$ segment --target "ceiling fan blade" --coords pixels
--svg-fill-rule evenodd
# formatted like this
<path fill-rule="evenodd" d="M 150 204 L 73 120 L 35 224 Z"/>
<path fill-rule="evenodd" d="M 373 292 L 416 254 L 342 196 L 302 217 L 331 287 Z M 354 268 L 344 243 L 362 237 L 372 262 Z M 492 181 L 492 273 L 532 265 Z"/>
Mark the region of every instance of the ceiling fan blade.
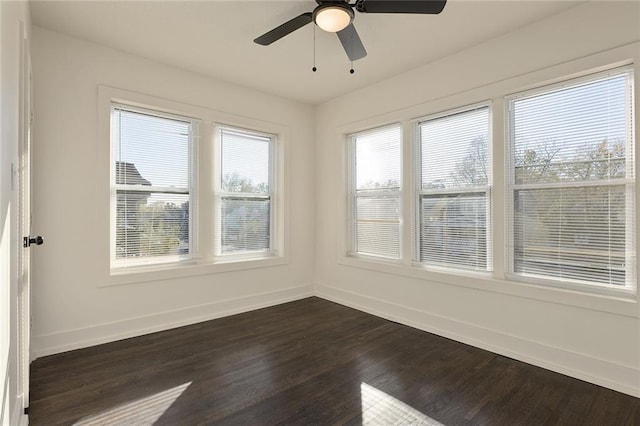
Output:
<path fill-rule="evenodd" d="M 312 12 L 306 12 L 290 20 L 255 39 L 254 42 L 261 45 L 269 45 L 285 36 L 306 25 L 312 22 Z"/>
<path fill-rule="evenodd" d="M 364 58 L 367 54 L 366 50 L 353 24 L 350 24 L 344 29 L 336 33 L 350 61 L 355 61 L 359 59 Z"/>
<path fill-rule="evenodd" d="M 355 7 L 359 12 L 366 13 L 394 13 L 417 14 L 438 14 L 445 8 L 446 0 L 358 0 Z"/>

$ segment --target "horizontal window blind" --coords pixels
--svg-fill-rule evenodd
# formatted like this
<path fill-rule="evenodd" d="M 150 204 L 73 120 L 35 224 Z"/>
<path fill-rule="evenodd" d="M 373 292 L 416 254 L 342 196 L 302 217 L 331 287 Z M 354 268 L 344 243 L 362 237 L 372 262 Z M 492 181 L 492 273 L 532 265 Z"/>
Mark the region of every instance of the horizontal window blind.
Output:
<path fill-rule="evenodd" d="M 366 254 L 392 258 L 399 258 L 400 254 L 399 199 L 398 195 L 360 195 L 356 197 L 356 220 L 357 226 L 356 239 L 357 252 Z"/>
<path fill-rule="evenodd" d="M 490 270 L 490 240 L 487 236 L 491 205 L 489 187 L 491 173 L 489 155 L 489 106 L 483 106 L 418 122 L 420 162 L 420 184 L 418 204 L 419 228 L 419 261 L 425 264 L 467 269 Z"/>
<path fill-rule="evenodd" d="M 554 88 L 546 88 L 511 99 L 509 103 L 511 160 L 513 264 L 513 272 L 517 274 L 563 281 L 624 287 L 635 281 L 635 216 L 632 112 L 631 71 L 619 71 Z"/>
<path fill-rule="evenodd" d="M 193 126 L 192 121 L 146 110 L 113 104 L 111 112 L 112 168 L 113 207 L 115 220 L 112 224 L 114 240 L 112 244 L 112 266 L 125 266 L 133 264 L 166 262 L 189 257 L 191 228 L 190 221 L 191 198 L 190 191 L 190 154 Z"/>
<path fill-rule="evenodd" d="M 227 128 L 220 128 L 220 153 L 221 157 L 219 209 L 220 215 L 220 235 L 218 255 L 264 252 L 271 250 L 272 206 L 272 159 L 273 137 Z"/>
<path fill-rule="evenodd" d="M 393 125 L 352 135 L 352 163 L 354 167 L 352 171 L 353 188 L 352 188 L 353 242 L 351 250 L 356 253 L 392 259 L 399 259 L 401 251 L 400 242 L 400 199 L 401 165 L 401 125 Z"/>

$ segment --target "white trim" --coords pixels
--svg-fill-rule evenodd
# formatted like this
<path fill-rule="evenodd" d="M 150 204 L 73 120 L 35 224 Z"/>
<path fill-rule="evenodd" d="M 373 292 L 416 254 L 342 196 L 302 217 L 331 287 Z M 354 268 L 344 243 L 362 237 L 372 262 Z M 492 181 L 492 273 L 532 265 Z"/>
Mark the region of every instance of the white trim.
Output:
<path fill-rule="evenodd" d="M 640 397 L 640 370 L 634 366 L 622 365 L 473 324 L 413 308 L 321 284 L 300 286 L 171 311 L 83 328 L 34 337 L 34 354 L 39 357 L 114 341 L 210 320 L 314 296 L 326 299 L 370 314 L 506 356 L 563 374 L 635 396 Z"/>
<path fill-rule="evenodd" d="M 601 180 L 570 181 L 562 182 L 538 183 L 512 184 L 513 190 L 525 190 L 548 189 L 582 188 L 604 186 L 622 186 L 634 184 L 636 179 L 618 178 L 617 179 Z"/>
<path fill-rule="evenodd" d="M 364 127 L 360 130 L 351 131 L 350 133 L 346 135 L 350 142 L 355 140 L 355 138 L 359 136 L 362 137 L 371 135 L 376 133 L 380 131 L 384 131 L 388 129 L 391 129 L 397 126 L 402 126 L 403 123 L 400 121 L 391 121 L 384 124 L 377 125 L 372 127 Z"/>
<path fill-rule="evenodd" d="M 164 118 L 177 121 L 181 121 L 185 124 L 192 124 L 194 118 L 184 114 L 172 112 L 167 112 L 161 108 L 159 109 L 152 108 L 138 103 L 128 103 L 127 101 L 119 100 L 115 100 L 111 102 L 112 110 L 122 110 L 152 117 Z"/>
<path fill-rule="evenodd" d="M 508 231 L 509 244 L 508 248 L 509 262 L 505 268 L 505 274 L 508 279 L 599 294 L 633 298 L 636 294 L 637 275 L 634 256 L 636 252 L 637 242 L 633 231 L 637 214 L 635 207 L 635 184 L 636 178 L 633 172 L 635 165 L 634 149 L 629 149 L 628 143 L 633 144 L 634 133 L 627 134 L 626 142 L 628 154 L 625 161 L 626 173 L 625 178 L 593 180 L 518 184 L 515 180 L 515 152 L 513 107 L 516 101 L 555 93 L 561 90 L 577 88 L 594 83 L 603 82 L 610 78 L 625 76 L 628 86 L 626 94 L 633 93 L 633 84 L 635 71 L 633 63 L 622 66 L 616 64 L 595 72 L 583 72 L 577 77 L 558 77 L 554 83 L 542 84 L 530 89 L 509 94 L 504 96 L 505 114 L 504 120 L 506 128 L 504 150 L 509 153 L 505 166 L 506 187 L 505 194 L 506 219 Z M 594 187 L 611 187 L 624 186 L 626 211 L 625 228 L 626 233 L 625 237 L 626 251 L 625 285 L 622 289 L 614 285 L 593 283 L 589 284 L 583 283 L 577 278 L 554 279 L 552 275 L 529 275 L 515 271 L 515 208 L 514 201 L 516 191 L 546 189 L 564 189 Z M 630 129 L 633 129 L 633 111 L 626 111 L 631 121 Z M 629 109 L 634 107 L 632 101 Z"/>
<path fill-rule="evenodd" d="M 403 193 L 404 189 L 404 173 L 405 137 L 404 133 L 405 127 L 402 122 L 394 122 L 363 130 L 346 135 L 347 151 L 347 192 L 348 196 L 347 205 L 347 230 L 344 234 L 348 240 L 346 246 L 346 252 L 351 256 L 360 256 L 377 258 L 386 261 L 399 262 L 404 258 L 405 248 L 404 228 L 406 223 L 404 219 L 405 210 Z M 357 190 L 357 173 L 356 142 L 358 137 L 365 137 L 397 128 L 400 132 L 400 139 L 399 143 L 400 155 L 399 159 L 400 163 L 400 178 L 397 188 L 370 188 Z M 357 202 L 358 198 L 383 198 L 398 199 L 398 220 L 380 220 L 379 223 L 399 224 L 399 254 L 398 258 L 358 252 L 356 227 L 359 222 L 357 218 Z"/>
<path fill-rule="evenodd" d="M 259 309 L 309 297 L 313 295 L 313 284 L 303 285 L 200 305 L 133 318 L 86 327 L 33 337 L 34 355 L 39 357 L 115 341 L 179 327 Z"/>
<path fill-rule="evenodd" d="M 504 96 L 506 102 L 510 102 L 515 100 L 553 93 L 563 89 L 576 87 L 605 80 L 611 76 L 620 75 L 627 73 L 633 74 L 634 66 L 632 61 L 623 61 L 623 64 L 615 63 L 608 66 L 600 67 L 600 69 L 592 72 L 584 71 L 572 76 L 565 78 L 561 76 L 545 83 L 531 85 L 527 89 L 511 93 Z"/>
<path fill-rule="evenodd" d="M 16 398 L 13 405 L 12 416 L 9 425 L 16 426 L 28 426 L 29 422 L 28 416 L 24 414 L 24 407 L 27 407 L 24 404 L 24 395 L 21 395 Z"/>
<path fill-rule="evenodd" d="M 562 288 L 519 281 L 495 278 L 491 271 L 482 271 L 441 269 L 437 270 L 433 268 L 429 270 L 417 267 L 408 267 L 399 263 L 395 264 L 361 257 L 343 256 L 337 260 L 341 265 L 395 275 L 403 276 L 438 283 L 515 296 L 558 304 L 579 307 L 592 310 L 612 313 L 635 318 L 640 318 L 639 304 L 632 295 L 593 294 L 574 289 Z"/>
<path fill-rule="evenodd" d="M 346 253 L 355 253 L 357 246 L 355 193 L 355 189 L 357 185 L 356 178 L 356 152 L 355 135 L 348 135 L 346 138 L 346 150 L 347 154 L 346 163 L 346 190 L 347 196 L 346 207 L 347 205 L 346 216 L 347 232 L 343 234 L 347 237 L 346 248 Z"/>
<path fill-rule="evenodd" d="M 639 122 L 636 118 L 636 114 L 640 113 L 638 106 L 640 103 L 640 93 L 637 92 L 636 78 L 640 75 L 640 64 L 636 63 L 636 68 L 631 68 L 631 78 L 627 79 L 630 86 L 626 94 L 631 94 L 631 98 L 627 99 L 630 104 L 628 133 L 627 138 L 626 155 L 631 157 L 631 161 L 627 163 L 627 167 L 632 166 L 632 169 L 627 168 L 625 176 L 633 176 L 634 183 L 627 186 L 625 197 L 632 202 L 627 202 L 627 211 L 624 213 L 628 216 L 635 215 L 635 223 L 627 222 L 625 239 L 626 243 L 625 251 L 626 253 L 625 263 L 630 265 L 632 279 L 627 278 L 627 286 L 637 293 L 638 291 L 638 275 L 640 271 L 638 267 L 638 254 L 640 241 L 638 241 L 637 233 L 639 229 L 637 225 L 640 215 L 638 212 L 638 203 L 639 197 L 637 181 L 638 156 L 637 156 L 640 140 L 640 133 L 635 126 Z"/>
<path fill-rule="evenodd" d="M 503 272 L 502 277 L 506 277 L 514 268 L 515 260 L 514 250 L 515 244 L 514 222 L 512 213 L 515 209 L 514 200 L 514 194 L 511 181 L 511 166 L 514 162 L 515 151 L 509 142 L 511 139 L 511 135 L 514 130 L 514 123 L 512 110 L 513 106 L 508 100 L 503 97 L 500 103 L 503 110 L 503 116 L 501 121 L 503 128 L 501 134 L 503 141 L 501 149 L 504 154 L 502 172 L 502 177 L 503 181 L 501 197 L 503 201 L 503 206 L 504 240 L 505 244 L 504 251 L 504 264 L 502 268 Z"/>
<path fill-rule="evenodd" d="M 119 160 L 114 157 L 115 149 L 113 138 L 113 133 L 110 128 L 110 186 L 111 201 L 110 208 L 110 267 L 113 274 L 123 273 L 130 267 L 136 268 L 141 265 L 167 265 L 194 260 L 197 255 L 194 250 L 197 246 L 197 233 L 194 226 L 197 221 L 197 182 L 193 177 L 197 176 L 198 162 L 197 154 L 199 140 L 199 128 L 202 122 L 197 118 L 164 112 L 152 106 L 142 107 L 138 105 L 130 105 L 122 101 L 112 101 L 110 106 L 111 122 L 112 128 L 115 115 L 120 120 L 122 111 L 145 116 L 181 122 L 188 125 L 189 130 L 187 152 L 188 181 L 186 187 L 164 187 L 151 185 L 147 186 L 138 184 L 130 185 L 116 183 L 116 164 Z M 118 259 L 115 253 L 117 229 L 117 191 L 146 193 L 150 195 L 156 193 L 186 195 L 189 203 L 189 221 L 188 225 L 189 241 L 189 253 L 184 255 L 148 256 L 137 259 L 126 258 Z M 121 140 L 118 147 L 121 148 Z M 121 130 L 119 124 L 117 129 Z"/>
<path fill-rule="evenodd" d="M 411 120 L 412 125 L 419 126 L 424 123 L 429 121 L 436 120 L 442 118 L 456 115 L 474 111 L 481 109 L 488 108 L 489 112 L 491 109 L 491 100 L 483 100 L 483 101 L 471 103 L 471 104 L 460 106 L 453 108 L 426 115 L 421 117 L 415 118 Z"/>
<path fill-rule="evenodd" d="M 493 242 L 491 255 L 493 276 L 497 278 L 503 277 L 508 263 L 508 242 L 506 239 L 508 234 L 508 230 L 505 225 L 505 220 L 507 209 L 505 197 L 506 189 L 506 177 L 503 172 L 504 167 L 496 167 L 496 165 L 504 165 L 508 154 L 504 148 L 504 128 L 506 124 L 504 120 L 504 103 L 499 99 L 492 99 L 490 131 L 492 135 L 491 161 L 492 175 L 492 183 L 490 188 L 491 204 L 491 229 Z"/>
<path fill-rule="evenodd" d="M 12 233 L 17 231 L 16 241 L 21 241 L 24 236 L 31 235 L 32 230 L 33 188 L 32 169 L 33 115 L 34 111 L 31 48 L 29 33 L 29 27 L 24 21 L 19 20 L 19 76 L 18 99 L 17 171 L 18 183 L 15 195 L 17 202 L 16 216 L 17 227 L 11 230 Z M 10 343 L 15 345 L 17 349 L 16 370 L 16 382 L 15 391 L 19 394 L 17 399 L 19 403 L 17 411 L 21 416 L 18 420 L 21 424 L 25 422 L 25 418 L 22 414 L 29 401 L 24 399 L 24 394 L 29 395 L 30 383 L 31 336 L 32 335 L 31 320 L 33 314 L 32 303 L 32 261 L 30 250 L 24 249 L 20 243 L 17 247 L 17 256 L 15 281 L 18 290 L 16 295 L 17 303 L 15 331 L 17 337 L 15 341 L 10 338 Z M 12 163 L 11 179 L 14 179 L 14 163 Z M 15 184 L 12 180 L 11 187 L 15 190 Z"/>
<path fill-rule="evenodd" d="M 158 193 L 169 194 L 184 194 L 189 195 L 190 192 L 188 188 L 164 187 L 153 186 L 139 185 L 132 185 L 118 184 L 114 183 L 115 190 L 126 190 L 130 192 Z"/>
<path fill-rule="evenodd" d="M 214 172 L 222 170 L 223 155 L 222 150 L 222 134 L 225 133 L 257 140 L 261 140 L 268 143 L 268 193 L 230 192 L 224 192 L 220 181 L 221 175 L 217 173 L 214 189 L 214 207 L 215 223 L 214 262 L 238 261 L 256 259 L 273 256 L 278 256 L 282 251 L 280 244 L 281 235 L 279 234 L 281 209 L 277 202 L 280 194 L 277 184 L 278 180 L 278 155 L 277 146 L 278 135 L 269 133 L 231 126 L 221 123 L 214 123 L 214 131 L 218 136 L 215 140 L 215 151 L 218 157 L 214 159 Z M 259 200 L 269 200 L 269 249 L 263 250 L 227 253 L 222 253 L 221 239 L 222 233 L 220 211 L 223 199 L 235 197 Z"/>
<path fill-rule="evenodd" d="M 344 265 L 404 276 L 529 298 L 640 318 L 637 287 L 632 293 L 614 294 L 599 294 L 587 288 L 570 288 L 560 289 L 550 286 L 512 281 L 505 277 L 513 261 L 509 253 L 512 246 L 508 221 L 509 203 L 509 183 L 502 171 L 508 171 L 508 160 L 510 156 L 506 142 L 509 124 L 505 119 L 508 115 L 508 103 L 503 100 L 508 95 L 591 75 L 622 67 L 632 68 L 636 75 L 640 75 L 640 42 L 633 42 L 628 44 L 512 77 L 507 78 L 421 103 L 351 122 L 345 121 L 335 127 L 334 142 L 342 145 L 350 134 L 366 129 L 374 129 L 385 123 L 401 122 L 405 126 L 420 119 L 444 111 L 454 110 L 462 105 L 480 104 L 490 99 L 492 114 L 492 136 L 493 184 L 491 188 L 493 227 L 493 273 L 476 279 L 468 279 L 472 275 L 465 271 L 457 271 L 446 274 L 410 266 L 402 266 L 365 257 L 348 255 L 345 240 L 339 235 L 347 235 L 348 224 L 344 216 L 348 210 L 347 173 L 344 168 L 348 161 L 348 153 L 343 149 L 338 150 L 343 156 L 342 179 L 337 179 L 334 191 L 336 195 L 336 219 L 341 226 L 337 233 L 337 263 Z M 415 231 L 415 227 L 404 227 L 403 239 L 411 238 Z M 420 182 L 415 182 L 410 194 L 411 199 L 415 198 Z M 640 271 L 640 255 L 632 260 L 636 271 Z M 634 192 L 636 203 L 640 198 L 640 185 L 635 185 Z M 640 108 L 635 107 L 634 118 L 636 124 L 640 119 Z M 635 91 L 635 105 L 640 104 L 640 91 Z M 640 132 L 636 132 L 634 141 L 637 153 Z M 636 233 L 640 226 L 640 214 L 636 214 Z M 636 238 L 635 245 L 637 254 L 640 239 Z M 420 154 L 413 149 L 414 159 Z M 414 252 L 411 259 L 415 260 L 417 256 Z M 413 249 L 418 250 L 415 243 Z"/>
<path fill-rule="evenodd" d="M 632 300 L 635 295 L 634 289 L 628 287 L 624 287 L 608 284 L 596 284 L 585 281 L 580 281 L 576 280 L 570 281 L 542 275 L 530 274 L 519 274 L 508 272 L 505 275 L 506 279 L 516 282 L 530 283 L 536 285 L 554 287 L 561 289 L 564 288 L 572 290 L 592 293 L 596 295 L 608 295 Z"/>
<path fill-rule="evenodd" d="M 421 219 L 420 204 L 419 200 L 422 189 L 422 176 L 421 172 L 422 162 L 422 145 L 420 141 L 420 129 L 417 118 L 409 121 L 411 133 L 411 140 L 407 143 L 411 143 L 411 151 L 414 155 L 410 170 L 411 176 L 406 177 L 411 181 L 409 197 L 411 200 L 410 204 L 412 216 L 411 220 L 410 235 L 412 250 L 406 254 L 411 256 L 410 259 L 405 259 L 405 265 L 410 266 L 420 262 L 420 233 Z"/>
<path fill-rule="evenodd" d="M 622 365 L 509 334 L 435 314 L 329 286 L 316 284 L 316 296 L 396 322 L 498 354 L 506 356 L 572 377 L 622 392 L 640 398 L 640 370 L 633 366 Z"/>
<path fill-rule="evenodd" d="M 451 269 L 455 274 L 455 270 L 493 271 L 493 240 L 492 227 L 493 221 L 492 216 L 493 206 L 492 193 L 493 173 L 492 160 L 493 156 L 492 113 L 492 100 L 487 100 L 477 103 L 443 111 L 416 119 L 411 120 L 414 138 L 413 143 L 416 156 L 414 169 L 415 193 L 414 191 L 415 226 L 412 230 L 411 238 L 415 240 L 415 252 L 411 258 L 412 264 L 427 268 L 443 266 Z M 487 144 L 486 148 L 487 162 L 487 181 L 485 185 L 464 186 L 447 189 L 422 189 L 422 124 L 448 117 L 452 117 L 485 109 L 486 107 L 487 113 Z M 424 196 L 443 195 L 462 195 L 465 194 L 485 194 L 485 233 L 486 267 L 482 268 L 469 267 L 452 263 L 421 261 L 421 216 L 422 200 Z"/>
<path fill-rule="evenodd" d="M 97 282 L 98 287 L 128 284 L 281 265 L 289 263 L 289 231 L 290 201 L 287 195 L 289 158 L 288 153 L 289 127 L 282 125 L 249 118 L 106 86 L 98 85 L 98 124 L 97 147 L 99 168 L 96 172 L 96 191 L 101 201 L 96 205 L 98 222 L 97 237 L 99 249 L 96 261 L 101 274 Z M 116 103 L 178 117 L 198 123 L 198 132 L 193 134 L 192 155 L 200 154 L 192 168 L 191 190 L 197 199 L 190 206 L 193 214 L 190 239 L 191 252 L 189 261 L 166 264 L 142 265 L 126 268 L 112 269 L 110 263 L 112 247 L 110 236 L 110 225 L 113 221 L 110 195 L 106 192 L 113 190 L 110 178 L 111 174 L 110 113 L 112 103 Z M 235 129 L 251 129 L 252 133 L 269 135 L 274 146 L 272 154 L 274 187 L 272 191 L 272 208 L 275 212 L 272 232 L 276 237 L 270 255 L 240 256 L 227 259 L 215 256 L 214 243 L 215 224 L 203 219 L 212 216 L 214 201 L 212 193 L 217 178 L 211 171 L 213 162 L 220 157 L 213 151 L 216 145 L 214 127 L 218 122 Z"/>
<path fill-rule="evenodd" d="M 169 264 L 153 265 L 128 268 L 122 272 L 118 271 L 113 272 L 103 282 L 98 283 L 98 287 L 104 287 L 133 284 L 147 282 L 220 273 L 253 269 L 285 265 L 289 263 L 288 259 L 283 256 L 266 256 L 262 258 L 258 258 L 254 255 L 250 259 L 238 257 L 234 258 L 227 258 L 220 260 L 215 263 L 201 263 L 199 264 L 194 262 L 181 264 L 173 263 Z"/>

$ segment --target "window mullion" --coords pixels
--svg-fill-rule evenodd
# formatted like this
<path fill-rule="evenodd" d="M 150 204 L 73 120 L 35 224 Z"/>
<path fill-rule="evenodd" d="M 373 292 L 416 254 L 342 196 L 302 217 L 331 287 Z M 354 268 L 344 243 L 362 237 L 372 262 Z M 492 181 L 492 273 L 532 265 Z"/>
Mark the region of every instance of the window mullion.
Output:
<path fill-rule="evenodd" d="M 144 185 L 138 185 L 116 184 L 114 186 L 117 191 L 140 192 L 156 193 L 171 194 L 189 194 L 190 192 L 189 188 L 164 187 L 160 187 Z"/>
<path fill-rule="evenodd" d="M 513 190 L 543 189 L 552 189 L 575 188 L 583 188 L 601 186 L 624 186 L 633 183 L 633 179 L 611 179 L 607 180 L 576 181 L 541 183 L 513 184 Z"/>
<path fill-rule="evenodd" d="M 435 195 L 444 195 L 442 196 L 451 195 L 474 194 L 478 194 L 487 193 L 490 187 L 487 186 L 483 186 L 479 187 L 465 187 L 457 189 L 441 190 L 419 190 L 418 193 L 420 195 L 428 195 L 426 196 Z"/>
<path fill-rule="evenodd" d="M 492 136 L 491 151 L 491 168 L 489 188 L 489 203 L 490 217 L 488 221 L 487 239 L 490 244 L 488 256 L 488 260 L 493 266 L 493 276 L 499 279 L 503 279 L 509 267 L 508 248 L 510 244 L 508 240 L 508 231 L 509 223 L 507 209 L 510 195 L 509 186 L 509 151 L 506 147 L 506 135 L 509 129 L 508 121 L 506 123 L 505 103 L 503 98 L 494 98 L 492 102 L 490 128 L 490 132 Z"/>

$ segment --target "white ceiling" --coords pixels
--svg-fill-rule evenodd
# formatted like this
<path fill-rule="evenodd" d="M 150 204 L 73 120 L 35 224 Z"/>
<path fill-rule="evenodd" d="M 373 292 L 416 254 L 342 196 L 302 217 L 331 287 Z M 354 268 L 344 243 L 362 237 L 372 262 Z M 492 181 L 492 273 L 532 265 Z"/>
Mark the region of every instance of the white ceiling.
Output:
<path fill-rule="evenodd" d="M 367 57 L 354 63 L 355 74 L 349 74 L 350 64 L 336 36 L 316 30 L 316 74 L 311 71 L 313 64 L 313 25 L 308 25 L 269 46 L 261 46 L 252 42 L 254 38 L 303 12 L 312 11 L 317 4 L 311 0 L 265 1 L 181 1 L 31 1 L 32 20 L 35 25 L 98 43 L 164 63 L 219 79 L 306 103 L 317 104 L 451 54 L 575 6 L 573 1 L 483 1 L 450 0 L 440 15 L 357 14 L 354 23 L 368 52 Z"/>

